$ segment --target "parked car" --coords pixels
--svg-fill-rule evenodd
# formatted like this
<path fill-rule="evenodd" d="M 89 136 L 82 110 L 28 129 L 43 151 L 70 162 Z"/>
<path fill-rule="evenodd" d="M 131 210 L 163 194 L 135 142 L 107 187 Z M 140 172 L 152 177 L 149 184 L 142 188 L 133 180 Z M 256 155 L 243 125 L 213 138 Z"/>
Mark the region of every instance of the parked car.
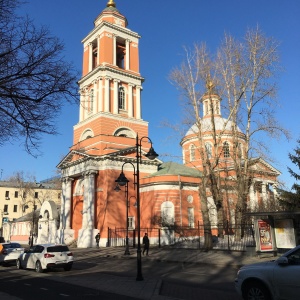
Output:
<path fill-rule="evenodd" d="M 66 271 L 70 271 L 72 267 L 73 261 L 73 254 L 69 249 L 67 245 L 47 244 L 36 244 L 19 256 L 16 263 L 18 269 L 34 269 L 40 273 L 47 269 L 56 268 L 62 268 Z"/>
<path fill-rule="evenodd" d="M 17 258 L 21 255 L 20 254 L 24 253 L 24 249 L 19 243 L 11 242 L 9 243 L 1 243 L 3 247 L 3 249 L 1 253 L 0 254 L 0 264 L 4 265 L 10 263 L 16 263 Z"/>
<path fill-rule="evenodd" d="M 235 281 L 235 287 L 238 293 L 246 300 L 277 300 L 281 299 L 298 300 L 300 296 L 300 282 L 299 278 L 300 274 L 300 245 L 287 252 L 277 259 L 272 261 L 252 264 L 244 266 L 238 271 Z"/>

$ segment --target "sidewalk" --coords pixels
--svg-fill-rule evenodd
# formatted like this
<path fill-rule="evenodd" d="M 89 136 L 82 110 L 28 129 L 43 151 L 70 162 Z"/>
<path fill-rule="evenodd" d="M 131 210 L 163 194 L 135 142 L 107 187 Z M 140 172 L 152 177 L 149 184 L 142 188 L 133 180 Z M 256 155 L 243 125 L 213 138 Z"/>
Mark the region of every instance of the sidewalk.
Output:
<path fill-rule="evenodd" d="M 146 278 L 142 281 L 136 281 L 135 277 L 120 276 L 104 274 L 100 272 L 91 272 L 91 269 L 86 273 L 83 269 L 83 273 L 74 275 L 70 272 L 69 276 L 51 276 L 51 280 L 54 280 L 71 284 L 83 286 L 98 290 L 124 295 L 135 299 L 154 300 L 171 300 L 177 299 L 159 295 L 161 284 L 161 278 Z M 185 249 L 174 249 L 170 247 L 165 247 L 161 248 L 155 247 L 151 247 L 147 259 L 148 260 L 170 262 L 177 262 L 191 264 L 203 264 L 223 266 L 232 266 L 237 268 L 246 264 L 271 260 L 276 258 L 269 254 L 262 256 L 250 256 L 245 253 L 239 252 L 232 252 L 216 250 L 205 252 L 197 250 Z M 94 257 L 104 257 L 118 259 L 136 259 L 136 249 L 130 249 L 130 255 L 124 255 L 125 248 L 121 247 L 107 247 L 98 249 L 94 248 L 83 249 L 77 248 L 70 248 L 76 260 L 89 260 Z M 0 296 L 1 300 L 21 300 L 16 298 L 0 292 Z M 147 258 L 142 257 L 142 260 Z"/>

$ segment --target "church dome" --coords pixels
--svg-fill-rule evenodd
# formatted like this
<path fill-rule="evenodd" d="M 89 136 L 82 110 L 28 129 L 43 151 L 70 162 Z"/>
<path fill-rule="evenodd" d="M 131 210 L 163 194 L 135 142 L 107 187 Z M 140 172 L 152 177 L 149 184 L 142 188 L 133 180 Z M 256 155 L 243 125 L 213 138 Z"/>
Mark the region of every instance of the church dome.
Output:
<path fill-rule="evenodd" d="M 224 118 L 223 118 L 220 116 L 214 116 L 215 123 L 215 127 L 216 131 L 221 131 L 225 129 L 227 131 L 231 131 L 233 123 Z M 201 120 L 202 133 L 203 132 L 211 132 L 213 129 L 213 125 L 211 121 L 211 118 L 205 118 Z M 197 133 L 198 131 L 198 127 L 195 123 L 194 125 L 190 127 L 185 136 L 186 136 Z M 238 126 L 237 128 L 238 132 L 242 133 L 241 129 Z M 226 123 L 226 127 L 225 125 Z"/>

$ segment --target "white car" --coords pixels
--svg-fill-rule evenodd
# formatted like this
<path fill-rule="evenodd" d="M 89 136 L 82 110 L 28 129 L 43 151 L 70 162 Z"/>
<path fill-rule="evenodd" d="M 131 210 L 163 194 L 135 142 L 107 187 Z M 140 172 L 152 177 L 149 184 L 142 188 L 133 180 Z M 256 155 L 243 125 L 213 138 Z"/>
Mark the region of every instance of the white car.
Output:
<path fill-rule="evenodd" d="M 3 245 L 3 249 L 0 255 L 0 264 L 4 265 L 10 263 L 15 263 L 20 254 L 24 253 L 24 248 L 18 243 L 12 242 L 10 243 L 0 243 Z"/>
<path fill-rule="evenodd" d="M 62 268 L 66 271 L 70 271 L 72 267 L 73 261 L 74 261 L 72 252 L 69 249 L 67 245 L 47 244 L 36 244 L 19 256 L 16 263 L 18 269 L 34 269 L 40 273 L 47 269 L 56 268 Z"/>
<path fill-rule="evenodd" d="M 283 299 L 296 300 L 300 299 L 300 245 L 288 251 L 276 260 L 268 262 L 257 263 L 244 266 L 238 271 L 235 281 L 235 287 L 238 293 L 246 300 L 276 300 Z"/>

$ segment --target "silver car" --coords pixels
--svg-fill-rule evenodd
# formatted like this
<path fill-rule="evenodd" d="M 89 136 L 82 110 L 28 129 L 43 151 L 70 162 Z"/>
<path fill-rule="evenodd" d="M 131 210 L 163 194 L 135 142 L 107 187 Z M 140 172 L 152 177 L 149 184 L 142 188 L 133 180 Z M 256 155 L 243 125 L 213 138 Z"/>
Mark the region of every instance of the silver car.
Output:
<path fill-rule="evenodd" d="M 19 243 L 11 242 L 9 243 L 0 243 L 3 245 L 3 249 L 0 255 L 0 263 L 1 265 L 5 265 L 11 263 L 16 263 L 16 261 L 20 255 L 20 254 L 24 253 L 24 249 Z"/>
<path fill-rule="evenodd" d="M 247 265 L 241 268 L 238 272 L 235 281 L 235 286 L 238 293 L 246 300 L 280 300 L 278 299 L 300 300 L 300 246 L 298 246 L 284 254 L 276 260 L 272 261 Z"/>
<path fill-rule="evenodd" d="M 36 244 L 19 256 L 17 260 L 17 268 L 20 269 L 24 268 L 25 269 L 34 269 L 40 273 L 47 269 L 56 268 L 62 268 L 66 271 L 70 271 L 72 267 L 74 261 L 72 252 L 69 249 L 67 245 L 47 244 Z"/>

